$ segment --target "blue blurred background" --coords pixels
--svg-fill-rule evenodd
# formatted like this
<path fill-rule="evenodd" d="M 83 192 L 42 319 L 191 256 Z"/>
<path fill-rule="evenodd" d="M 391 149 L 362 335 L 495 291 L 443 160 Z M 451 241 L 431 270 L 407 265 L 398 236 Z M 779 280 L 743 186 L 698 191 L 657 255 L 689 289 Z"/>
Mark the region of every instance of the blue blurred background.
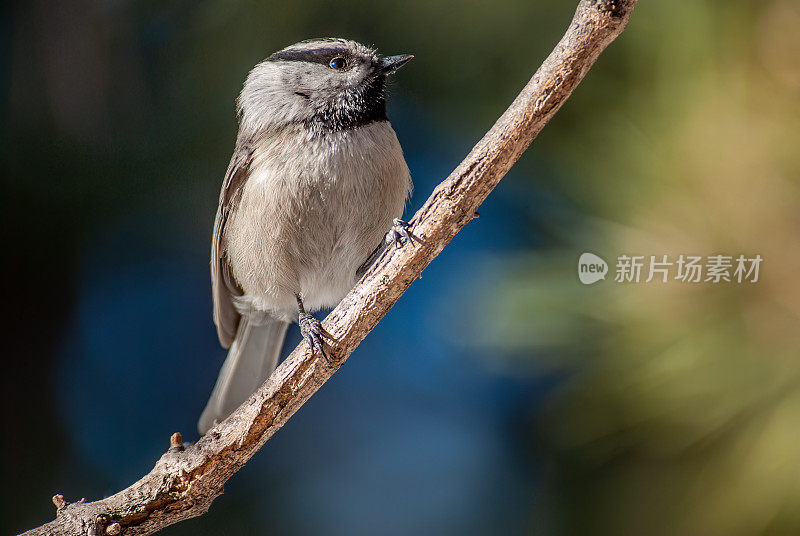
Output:
<path fill-rule="evenodd" d="M 481 535 L 486 534 L 797 534 L 800 530 L 800 429 L 798 181 L 800 166 L 800 8 L 795 1 L 698 0 L 641 3 L 623 37 L 611 46 L 575 94 L 481 209 L 480 214 L 430 266 L 340 370 L 227 486 L 208 514 L 166 529 L 163 534 Z M 388 112 L 404 148 L 416 189 L 406 215 L 412 214 L 506 107 L 563 33 L 577 3 L 572 0 L 377 3 L 333 2 L 34 0 L 7 4 L 2 19 L 3 130 L 3 320 L 7 372 L 2 375 L 2 533 L 22 531 L 53 518 L 52 494 L 61 493 L 69 500 L 102 498 L 128 485 L 149 470 L 177 430 L 189 441 L 223 358 L 212 323 L 207 256 L 218 191 L 236 136 L 234 100 L 250 67 L 282 46 L 313 36 L 343 36 L 377 46 L 382 53 L 417 55 L 394 79 Z M 574 264 L 584 250 L 612 259 L 619 254 L 759 254 L 765 259 L 759 284 L 579 284 Z M 300 339 L 293 327 L 286 352 Z"/>

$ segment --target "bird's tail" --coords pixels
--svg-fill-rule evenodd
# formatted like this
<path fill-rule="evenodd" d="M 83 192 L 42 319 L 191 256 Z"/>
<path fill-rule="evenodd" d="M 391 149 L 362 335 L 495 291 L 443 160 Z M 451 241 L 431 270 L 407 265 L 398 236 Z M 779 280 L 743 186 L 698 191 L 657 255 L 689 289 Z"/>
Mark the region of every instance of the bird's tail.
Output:
<path fill-rule="evenodd" d="M 242 316 L 239 323 L 235 339 L 232 343 L 208 402 L 198 422 L 198 430 L 202 434 L 229 415 L 263 383 L 277 366 L 289 323 L 270 318 L 262 325 L 255 325 Z"/>

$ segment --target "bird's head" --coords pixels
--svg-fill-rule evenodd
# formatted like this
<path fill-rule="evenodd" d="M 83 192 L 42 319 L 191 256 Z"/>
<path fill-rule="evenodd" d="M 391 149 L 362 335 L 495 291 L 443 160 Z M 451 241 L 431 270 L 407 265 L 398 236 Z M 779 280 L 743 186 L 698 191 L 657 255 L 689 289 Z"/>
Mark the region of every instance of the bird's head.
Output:
<path fill-rule="evenodd" d="M 351 40 L 328 38 L 308 40 L 287 47 L 271 55 L 250 72 L 238 101 L 240 117 L 253 128 L 270 128 L 292 123 L 302 123 L 314 129 L 337 131 L 362 126 L 372 122 L 386 120 L 386 104 L 385 89 L 387 77 L 411 59 L 412 55 L 382 56 L 372 49 Z"/>

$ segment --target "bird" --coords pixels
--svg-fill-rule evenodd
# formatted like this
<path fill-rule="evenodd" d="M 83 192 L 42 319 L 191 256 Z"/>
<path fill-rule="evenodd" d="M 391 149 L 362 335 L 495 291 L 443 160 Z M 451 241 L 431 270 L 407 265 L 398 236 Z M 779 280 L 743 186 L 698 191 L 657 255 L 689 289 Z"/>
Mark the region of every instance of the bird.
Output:
<path fill-rule="evenodd" d="M 267 379 L 277 366 L 288 326 L 296 321 L 311 352 L 325 354 L 323 342 L 325 334 L 314 312 L 337 305 L 379 253 L 392 244 L 398 247 L 413 239 L 408 223 L 400 219 L 412 189 L 411 176 L 395 131 L 386 116 L 387 79 L 414 56 L 407 55 L 382 56 L 377 50 L 346 38 L 322 38 L 302 41 L 271 54 L 249 72 L 237 100 L 238 131 L 234 151 L 222 184 L 213 230 L 211 253 L 213 316 L 220 344 L 229 350 L 197 427 L 201 435 L 226 418 Z"/>

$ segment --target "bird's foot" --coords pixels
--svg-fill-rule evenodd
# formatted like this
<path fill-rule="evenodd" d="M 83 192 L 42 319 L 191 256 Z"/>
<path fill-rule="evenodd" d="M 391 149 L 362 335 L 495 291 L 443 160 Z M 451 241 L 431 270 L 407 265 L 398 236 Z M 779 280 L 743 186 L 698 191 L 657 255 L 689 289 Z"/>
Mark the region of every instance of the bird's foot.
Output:
<path fill-rule="evenodd" d="M 319 351 L 327 361 L 328 357 L 324 350 L 323 343 L 323 338 L 326 334 L 319 320 L 312 315 L 304 312 L 300 312 L 298 322 L 303 339 L 306 340 L 313 354 Z"/>
<path fill-rule="evenodd" d="M 406 240 L 413 245 L 415 236 L 410 232 L 410 224 L 398 218 L 394 218 L 392 227 L 385 236 L 385 242 L 387 246 L 393 245 L 397 248 L 401 247 Z"/>

